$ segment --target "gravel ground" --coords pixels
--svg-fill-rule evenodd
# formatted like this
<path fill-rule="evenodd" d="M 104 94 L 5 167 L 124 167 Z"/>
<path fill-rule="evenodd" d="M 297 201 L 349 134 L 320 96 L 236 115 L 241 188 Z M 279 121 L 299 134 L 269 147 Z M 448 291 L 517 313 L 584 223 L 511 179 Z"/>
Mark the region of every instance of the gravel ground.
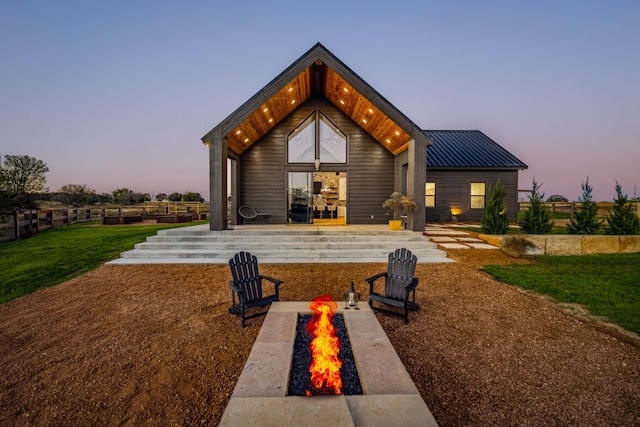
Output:
<path fill-rule="evenodd" d="M 0 425 L 62 425 L 85 426 L 134 425 L 217 425 L 264 319 L 249 319 L 247 328 L 242 329 L 238 318 L 227 313 L 230 302 L 227 265 L 107 265 L 68 282 L 0 305 Z M 459 263 L 419 265 L 417 299 L 422 307 L 406 326 L 400 318 L 376 314 L 440 426 L 508 425 L 640 426 L 640 339 L 570 313 L 547 301 L 496 281 L 476 269 L 485 263 L 528 262 L 510 259 L 499 251 L 466 250 L 449 253 Z M 284 301 L 308 300 L 326 292 L 338 299 L 353 280 L 361 293 L 368 293 L 363 279 L 386 269 L 382 264 L 261 265 L 261 272 L 284 280 L 281 292 Z"/>

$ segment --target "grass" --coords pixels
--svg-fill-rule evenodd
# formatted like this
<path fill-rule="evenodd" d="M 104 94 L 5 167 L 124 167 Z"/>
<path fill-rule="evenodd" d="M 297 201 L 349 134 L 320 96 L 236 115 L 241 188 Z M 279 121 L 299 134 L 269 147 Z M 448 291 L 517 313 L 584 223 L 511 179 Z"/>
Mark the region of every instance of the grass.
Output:
<path fill-rule="evenodd" d="M 192 223 L 151 225 L 119 226 L 99 226 L 89 223 L 54 228 L 37 234 L 27 239 L 0 244 L 0 304 L 49 286 L 55 285 L 92 270 L 106 262 L 115 258 L 122 252 L 132 249 L 135 244 L 143 241 L 149 236 L 156 234 L 158 230 L 180 226 L 191 226 L 203 222 L 190 222 Z"/>
<path fill-rule="evenodd" d="M 549 296 L 559 302 L 574 303 L 584 306 L 591 314 L 604 317 L 630 331 L 640 334 L 640 254 L 617 254 L 613 255 L 540 256 L 531 264 L 495 265 L 485 266 L 483 270 L 503 282 Z"/>

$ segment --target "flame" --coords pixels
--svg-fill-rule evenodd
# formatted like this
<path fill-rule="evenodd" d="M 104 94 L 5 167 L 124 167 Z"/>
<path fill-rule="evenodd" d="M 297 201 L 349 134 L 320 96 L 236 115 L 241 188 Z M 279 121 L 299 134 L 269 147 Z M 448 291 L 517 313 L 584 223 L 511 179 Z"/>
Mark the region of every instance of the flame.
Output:
<path fill-rule="evenodd" d="M 314 394 L 341 394 L 342 384 L 340 369 L 343 363 L 339 358 L 340 341 L 336 334 L 336 330 L 332 322 L 334 311 L 338 306 L 329 295 L 316 297 L 309 306 L 315 312 L 307 326 L 307 330 L 311 333 L 313 338 L 310 345 L 312 356 L 310 368 L 312 388 L 316 388 L 315 392 L 307 390 L 305 395 L 310 396 Z"/>

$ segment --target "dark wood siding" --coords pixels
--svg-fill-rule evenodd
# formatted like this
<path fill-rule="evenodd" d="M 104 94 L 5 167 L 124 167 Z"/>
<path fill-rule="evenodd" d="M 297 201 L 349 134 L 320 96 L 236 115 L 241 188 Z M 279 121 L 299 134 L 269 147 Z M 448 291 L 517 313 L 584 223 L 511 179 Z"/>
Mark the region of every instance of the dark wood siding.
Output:
<path fill-rule="evenodd" d="M 486 183 L 485 205 L 489 198 L 491 189 L 499 177 L 507 193 L 504 201 L 509 221 L 515 221 L 517 217 L 518 177 L 518 171 L 486 170 L 482 171 L 464 170 L 436 170 L 432 168 L 427 170 L 427 182 L 436 182 L 436 208 L 426 208 L 426 222 L 452 222 L 451 209 L 458 209 L 460 213 L 456 216 L 458 221 L 469 222 L 480 222 L 484 214 L 484 209 L 470 209 L 470 182 L 482 182 Z"/>
<path fill-rule="evenodd" d="M 240 157 L 239 168 L 239 205 L 248 204 L 260 212 L 269 213 L 268 223 L 283 224 L 287 222 L 287 173 L 295 171 L 314 171 L 313 165 L 291 165 L 287 163 L 287 136 L 306 118 L 316 109 L 322 111 L 348 138 L 348 163 L 344 165 L 322 165 L 320 171 L 347 171 L 347 222 L 352 224 L 375 223 L 385 223 L 388 218 L 381 205 L 393 190 L 394 174 L 394 156 L 356 123 L 325 99 L 310 99 L 289 115 Z"/>

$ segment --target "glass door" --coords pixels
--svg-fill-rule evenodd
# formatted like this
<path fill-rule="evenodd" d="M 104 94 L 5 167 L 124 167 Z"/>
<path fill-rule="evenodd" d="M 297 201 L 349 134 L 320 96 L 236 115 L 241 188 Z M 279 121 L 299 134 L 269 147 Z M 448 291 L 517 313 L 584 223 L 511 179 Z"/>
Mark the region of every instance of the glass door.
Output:
<path fill-rule="evenodd" d="M 313 173 L 309 172 L 289 172 L 288 177 L 288 222 L 294 224 L 309 224 L 313 222 L 312 210 L 313 206 L 312 202 L 313 186 Z"/>

